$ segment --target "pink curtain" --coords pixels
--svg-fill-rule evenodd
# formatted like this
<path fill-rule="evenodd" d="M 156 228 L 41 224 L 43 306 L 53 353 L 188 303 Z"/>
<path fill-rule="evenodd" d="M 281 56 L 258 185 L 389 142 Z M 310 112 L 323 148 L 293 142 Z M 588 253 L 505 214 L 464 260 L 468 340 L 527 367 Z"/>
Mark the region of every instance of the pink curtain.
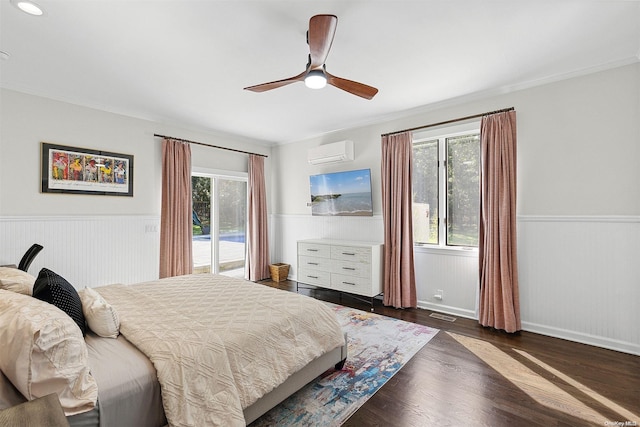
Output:
<path fill-rule="evenodd" d="M 481 124 L 481 178 L 479 249 L 480 287 L 479 320 L 480 324 L 509 332 L 515 332 L 521 329 L 519 300 L 516 237 L 516 115 L 515 110 L 483 117 Z"/>
<path fill-rule="evenodd" d="M 415 279 L 413 248 L 412 213 L 412 136 L 410 132 L 383 136 L 381 141 L 382 153 L 382 169 L 381 173 L 384 232 L 384 305 L 390 305 L 396 308 L 417 307 L 417 297 Z"/>
<path fill-rule="evenodd" d="M 170 139 L 164 139 L 162 146 L 162 195 L 160 237 L 160 278 L 189 274 L 193 272 L 192 251 L 192 212 L 191 179 L 191 152 L 189 144 Z"/>
<path fill-rule="evenodd" d="M 264 157 L 251 154 L 248 160 L 248 246 L 245 272 L 245 276 L 248 280 L 255 281 L 261 280 L 269 277 L 269 254 L 267 218 L 266 192 L 264 172 Z"/>

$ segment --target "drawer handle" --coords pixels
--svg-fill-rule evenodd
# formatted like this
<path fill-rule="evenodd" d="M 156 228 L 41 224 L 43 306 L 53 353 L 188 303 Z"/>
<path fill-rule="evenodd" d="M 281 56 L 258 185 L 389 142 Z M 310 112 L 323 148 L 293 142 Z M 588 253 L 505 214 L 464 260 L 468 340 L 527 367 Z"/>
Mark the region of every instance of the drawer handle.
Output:
<path fill-rule="evenodd" d="M 357 255 L 354 253 L 342 252 L 343 255 L 353 256 Z"/>
<path fill-rule="evenodd" d="M 356 284 L 355 283 L 343 281 L 342 283 L 348 285 L 356 286 Z"/>
<path fill-rule="evenodd" d="M 320 277 L 316 276 L 307 275 L 308 278 L 318 279 Z"/>
<path fill-rule="evenodd" d="M 311 265 L 320 265 L 317 263 L 313 262 L 309 262 L 306 264 Z"/>
<path fill-rule="evenodd" d="M 318 251 L 317 249 L 307 249 L 307 251 L 315 252 L 319 252 Z"/>
<path fill-rule="evenodd" d="M 348 270 L 355 271 L 356 269 L 357 268 L 349 267 L 342 267 L 343 270 Z"/>

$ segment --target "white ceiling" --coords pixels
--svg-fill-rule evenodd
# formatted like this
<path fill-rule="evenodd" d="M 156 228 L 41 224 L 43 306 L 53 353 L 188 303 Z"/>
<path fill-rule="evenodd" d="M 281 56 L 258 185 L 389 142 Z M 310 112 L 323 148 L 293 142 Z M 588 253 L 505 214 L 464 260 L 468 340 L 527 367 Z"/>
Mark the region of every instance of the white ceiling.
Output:
<path fill-rule="evenodd" d="M 0 50 L 11 56 L 0 61 L 0 83 L 2 87 L 136 117 L 208 131 L 240 135 L 272 143 L 290 142 L 395 116 L 400 112 L 485 93 L 497 93 L 590 71 L 640 61 L 640 1 L 547 0 L 331 1 L 81 0 L 35 0 L 47 11 L 43 17 L 27 16 L 6 0 L 0 0 Z M 244 87 L 297 75 L 305 69 L 308 52 L 305 36 L 310 16 L 323 13 L 338 15 L 338 24 L 333 46 L 326 62 L 329 73 L 379 88 L 379 92 L 373 100 L 365 100 L 329 86 L 321 90 L 307 89 L 302 82 L 263 93 L 248 92 Z"/>

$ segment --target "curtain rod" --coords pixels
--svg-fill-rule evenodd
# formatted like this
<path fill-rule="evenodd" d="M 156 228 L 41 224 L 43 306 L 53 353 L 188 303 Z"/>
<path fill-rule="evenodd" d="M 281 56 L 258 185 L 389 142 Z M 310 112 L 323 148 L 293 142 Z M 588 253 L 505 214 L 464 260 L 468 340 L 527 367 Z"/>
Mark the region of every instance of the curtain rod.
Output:
<path fill-rule="evenodd" d="M 154 137 L 158 137 L 167 139 L 171 139 L 191 144 L 199 145 L 208 147 L 213 148 L 221 149 L 245 154 L 261 156 L 267 158 L 268 158 L 268 155 L 250 152 L 232 148 L 207 144 L 199 142 L 178 138 L 173 137 L 159 134 L 154 134 Z"/>
<path fill-rule="evenodd" d="M 471 119 L 482 117 L 488 115 L 511 111 L 515 109 L 514 107 L 510 107 L 499 110 L 477 114 L 473 115 L 445 121 L 421 126 L 387 133 L 381 135 L 382 137 L 401 133 L 424 129 L 437 126 L 448 124 Z"/>

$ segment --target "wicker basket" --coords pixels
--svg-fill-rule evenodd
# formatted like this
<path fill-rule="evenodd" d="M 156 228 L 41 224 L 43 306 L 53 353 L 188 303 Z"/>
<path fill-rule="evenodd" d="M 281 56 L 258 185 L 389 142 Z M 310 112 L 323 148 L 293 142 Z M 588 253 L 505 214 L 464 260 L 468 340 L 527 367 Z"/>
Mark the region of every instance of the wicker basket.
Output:
<path fill-rule="evenodd" d="M 278 282 L 282 281 L 287 280 L 290 266 L 289 264 L 281 263 L 277 263 L 269 265 L 270 273 L 272 280 Z"/>

